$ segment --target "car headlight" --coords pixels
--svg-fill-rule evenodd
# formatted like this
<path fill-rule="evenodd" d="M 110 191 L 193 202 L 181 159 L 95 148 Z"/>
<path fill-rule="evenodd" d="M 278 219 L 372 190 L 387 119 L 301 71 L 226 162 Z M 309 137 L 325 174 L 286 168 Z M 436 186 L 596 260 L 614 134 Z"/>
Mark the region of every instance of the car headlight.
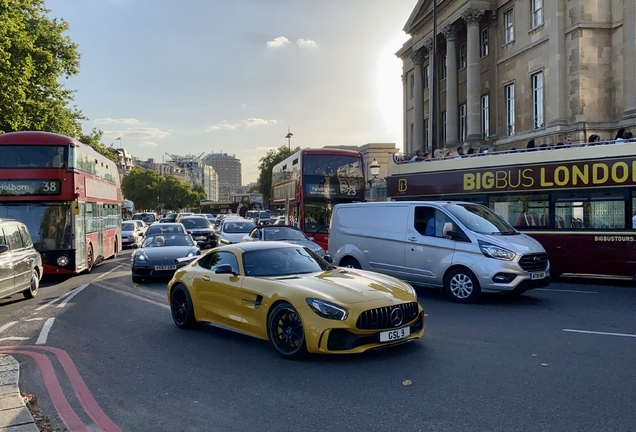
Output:
<path fill-rule="evenodd" d="M 69 263 L 69 257 L 65 255 L 62 255 L 57 258 L 57 263 L 60 267 L 64 267 L 68 265 Z"/>
<path fill-rule="evenodd" d="M 142 261 L 146 261 L 147 259 L 147 258 L 144 254 L 140 253 L 138 253 L 135 255 L 135 259 Z"/>
<path fill-rule="evenodd" d="M 307 298 L 306 301 L 312 310 L 318 315 L 324 318 L 338 320 L 345 320 L 348 316 L 348 311 L 340 306 L 334 304 L 323 300 L 312 298 Z"/>
<path fill-rule="evenodd" d="M 197 252 L 198 251 L 190 251 L 187 255 L 187 257 L 192 257 L 198 255 Z"/>
<path fill-rule="evenodd" d="M 232 243 L 228 240 L 224 238 L 220 239 L 221 243 L 227 244 L 231 244 Z"/>
<path fill-rule="evenodd" d="M 483 254 L 488 257 L 503 260 L 510 261 L 514 260 L 516 254 L 513 252 L 498 246 L 493 245 L 485 242 L 479 241 L 479 246 Z"/>

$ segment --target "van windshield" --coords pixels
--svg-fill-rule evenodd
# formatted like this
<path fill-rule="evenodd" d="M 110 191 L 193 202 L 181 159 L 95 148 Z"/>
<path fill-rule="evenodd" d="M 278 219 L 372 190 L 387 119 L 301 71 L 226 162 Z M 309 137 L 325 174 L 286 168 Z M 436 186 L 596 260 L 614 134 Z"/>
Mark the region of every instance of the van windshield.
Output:
<path fill-rule="evenodd" d="M 474 232 L 483 234 L 502 235 L 513 235 L 520 234 L 513 227 L 494 212 L 487 207 L 482 205 L 466 203 L 460 204 L 450 204 L 445 207 L 448 210 L 462 223 L 469 229 Z"/>

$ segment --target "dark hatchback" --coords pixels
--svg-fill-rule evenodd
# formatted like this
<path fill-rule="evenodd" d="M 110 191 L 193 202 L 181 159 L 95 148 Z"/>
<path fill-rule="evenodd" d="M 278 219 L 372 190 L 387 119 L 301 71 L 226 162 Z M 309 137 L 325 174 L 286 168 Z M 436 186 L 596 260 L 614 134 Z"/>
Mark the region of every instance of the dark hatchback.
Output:
<path fill-rule="evenodd" d="M 202 254 L 199 248 L 188 234 L 173 233 L 175 234 L 159 234 L 146 236 L 142 244 L 141 248 L 135 250 L 131 256 L 132 272 L 132 282 L 139 283 L 148 278 L 153 278 L 172 277 L 177 268 L 181 267 L 187 263 L 178 264 L 176 260 L 178 258 L 192 257 Z"/>
<path fill-rule="evenodd" d="M 207 218 L 199 216 L 189 216 L 181 219 L 180 222 L 185 226 L 187 233 L 191 235 L 195 242 L 202 248 L 212 248 L 217 246 L 217 236 L 213 226 Z"/>

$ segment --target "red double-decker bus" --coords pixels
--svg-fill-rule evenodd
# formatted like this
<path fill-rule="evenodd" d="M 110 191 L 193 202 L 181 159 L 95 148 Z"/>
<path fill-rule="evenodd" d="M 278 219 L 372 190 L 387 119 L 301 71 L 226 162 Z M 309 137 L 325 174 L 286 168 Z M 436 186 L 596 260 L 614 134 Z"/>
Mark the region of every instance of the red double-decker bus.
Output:
<path fill-rule="evenodd" d="M 271 216 L 283 216 L 288 224 L 297 226 L 307 235 L 313 238 L 327 252 L 328 244 L 329 225 L 333 208 L 337 204 L 365 201 L 364 157 L 360 152 L 340 149 L 320 148 L 322 149 L 305 149 L 298 151 L 275 166 L 272 171 Z"/>
<path fill-rule="evenodd" d="M 95 264 L 110 257 L 114 257 L 121 248 L 121 206 L 122 200 L 119 175 L 115 162 L 106 158 L 88 146 L 72 138 L 45 132 L 13 132 L 0 135 L 0 217 L 14 218 L 26 224 L 33 238 L 35 247 L 42 255 L 45 274 L 74 274 L 85 270 L 90 272 Z"/>
<path fill-rule="evenodd" d="M 573 145 L 568 148 L 492 153 L 483 156 L 415 163 L 389 163 L 387 180 L 388 196 L 394 200 L 460 200 L 480 203 L 489 207 L 520 231 L 533 237 L 541 243 L 547 251 L 553 277 L 563 274 L 598 275 L 636 279 L 636 142 L 611 141 L 601 143 Z"/>

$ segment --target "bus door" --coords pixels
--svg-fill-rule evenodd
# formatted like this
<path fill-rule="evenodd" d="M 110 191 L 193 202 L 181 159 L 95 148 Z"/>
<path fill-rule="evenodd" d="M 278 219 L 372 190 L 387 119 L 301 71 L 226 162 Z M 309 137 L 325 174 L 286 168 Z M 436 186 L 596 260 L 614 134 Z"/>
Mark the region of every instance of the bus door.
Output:
<path fill-rule="evenodd" d="M 74 226 L 73 232 L 75 233 L 74 242 L 76 265 L 76 270 L 85 268 L 86 264 L 86 241 L 85 218 L 86 203 L 82 202 L 78 204 L 80 210 L 78 215 L 74 215 Z"/>

